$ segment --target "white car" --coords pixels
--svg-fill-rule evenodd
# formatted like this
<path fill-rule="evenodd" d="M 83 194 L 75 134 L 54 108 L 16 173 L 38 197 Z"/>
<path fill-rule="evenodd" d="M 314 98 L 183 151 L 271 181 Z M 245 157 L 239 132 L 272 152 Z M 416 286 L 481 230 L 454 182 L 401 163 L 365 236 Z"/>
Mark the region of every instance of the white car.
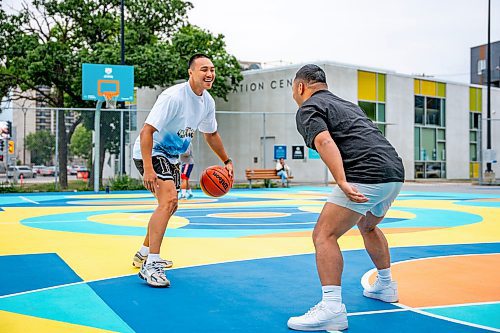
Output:
<path fill-rule="evenodd" d="M 7 176 L 8 178 L 12 178 L 14 177 L 20 179 L 21 177 L 26 178 L 34 178 L 36 177 L 36 173 L 34 173 L 32 169 L 28 166 L 23 165 L 19 166 L 9 166 L 7 172 Z"/>

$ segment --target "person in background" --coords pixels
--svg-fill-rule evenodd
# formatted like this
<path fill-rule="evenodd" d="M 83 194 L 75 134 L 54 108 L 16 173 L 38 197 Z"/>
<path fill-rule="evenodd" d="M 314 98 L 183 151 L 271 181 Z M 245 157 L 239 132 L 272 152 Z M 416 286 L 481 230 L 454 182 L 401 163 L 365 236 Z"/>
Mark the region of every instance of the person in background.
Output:
<path fill-rule="evenodd" d="M 191 143 L 188 148 L 186 152 L 180 155 L 181 169 L 181 194 L 180 199 L 189 199 L 193 197 L 192 190 L 189 182 L 190 176 L 194 166 L 193 148 Z"/>
<path fill-rule="evenodd" d="M 281 177 L 282 187 L 287 187 L 288 183 L 288 178 L 290 175 L 290 169 L 288 165 L 285 162 L 284 158 L 280 158 L 277 162 L 275 167 L 277 175 Z"/>

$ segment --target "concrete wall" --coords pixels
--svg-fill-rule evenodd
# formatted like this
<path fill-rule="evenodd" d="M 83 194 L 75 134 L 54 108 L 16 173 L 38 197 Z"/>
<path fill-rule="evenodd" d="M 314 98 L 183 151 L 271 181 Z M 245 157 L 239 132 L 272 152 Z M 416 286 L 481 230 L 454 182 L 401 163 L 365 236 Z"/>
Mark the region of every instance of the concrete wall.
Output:
<path fill-rule="evenodd" d="M 388 124 L 386 127 L 386 137 L 395 148 L 403 161 L 405 172 L 405 178 L 410 180 L 414 178 L 414 121 L 414 93 L 413 78 L 391 75 L 386 75 L 386 121 Z"/>
<path fill-rule="evenodd" d="M 469 170 L 470 155 L 469 134 L 469 86 L 461 85 L 447 84 L 446 89 L 446 178 L 451 179 L 470 179 Z"/>

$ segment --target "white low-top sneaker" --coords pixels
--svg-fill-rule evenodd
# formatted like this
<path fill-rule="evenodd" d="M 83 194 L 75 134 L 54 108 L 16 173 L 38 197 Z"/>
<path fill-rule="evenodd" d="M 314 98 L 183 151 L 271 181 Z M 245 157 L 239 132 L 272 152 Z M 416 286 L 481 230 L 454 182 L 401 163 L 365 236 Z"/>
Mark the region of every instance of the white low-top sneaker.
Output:
<path fill-rule="evenodd" d="M 138 274 L 139 277 L 144 280 L 150 285 L 156 287 L 170 287 L 170 282 L 167 278 L 164 271 L 161 263 L 157 262 L 153 262 L 148 264 L 145 262 Z"/>
<path fill-rule="evenodd" d="M 140 255 L 142 254 L 138 251 L 134 256 L 132 265 L 137 268 L 141 268 L 143 264 L 146 260 L 147 258 L 147 254 L 146 256 Z M 173 266 L 173 262 L 169 260 L 160 258 L 159 262 L 158 260 L 157 262 L 161 263 L 163 266 L 163 268 L 169 268 Z"/>
<path fill-rule="evenodd" d="M 398 289 L 396 281 L 391 281 L 391 283 L 387 285 L 381 284 L 378 278 L 374 284 L 364 289 L 363 294 L 366 298 L 367 297 L 379 300 L 390 303 L 397 302 L 399 298 L 398 297 Z"/>
<path fill-rule="evenodd" d="M 292 317 L 289 319 L 287 324 L 290 329 L 306 331 L 327 330 L 344 330 L 348 328 L 348 325 L 346 309 L 343 303 L 339 312 L 334 312 L 327 308 L 324 302 L 321 301 L 302 316 Z"/>

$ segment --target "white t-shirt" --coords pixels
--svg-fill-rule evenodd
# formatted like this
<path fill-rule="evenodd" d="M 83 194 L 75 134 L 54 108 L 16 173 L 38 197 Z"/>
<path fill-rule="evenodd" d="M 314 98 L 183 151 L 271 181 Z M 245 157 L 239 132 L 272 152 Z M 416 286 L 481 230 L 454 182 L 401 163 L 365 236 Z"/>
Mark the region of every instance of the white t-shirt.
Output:
<path fill-rule="evenodd" d="M 205 89 L 201 97 L 196 95 L 191 88 L 189 82 L 185 82 L 171 87 L 162 92 L 155 103 L 145 122 L 158 130 L 153 135 L 153 143 L 152 156 L 166 156 L 171 163 L 177 163 L 180 154 L 184 153 L 188 148 L 196 130 L 205 133 L 214 133 L 217 129 L 217 124 L 215 116 L 215 101 Z M 133 154 L 133 159 L 142 159 L 139 136 L 136 140 L 134 145 Z"/>

